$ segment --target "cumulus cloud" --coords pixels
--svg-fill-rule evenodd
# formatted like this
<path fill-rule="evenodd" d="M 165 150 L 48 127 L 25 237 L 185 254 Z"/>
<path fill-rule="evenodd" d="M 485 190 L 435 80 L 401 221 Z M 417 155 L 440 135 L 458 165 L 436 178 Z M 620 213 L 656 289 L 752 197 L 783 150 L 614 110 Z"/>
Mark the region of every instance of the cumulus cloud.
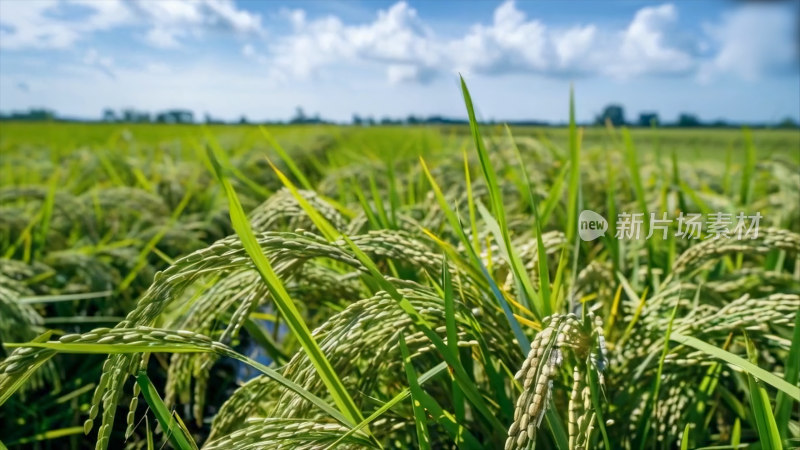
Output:
<path fill-rule="evenodd" d="M 104 2 L 98 2 L 99 8 L 93 10 L 85 17 L 85 21 L 77 22 L 57 19 L 53 16 L 66 5 L 56 0 L 32 0 L 30 1 L 8 1 L 0 2 L 0 48 L 9 49 L 20 49 L 27 48 L 44 49 L 51 48 L 62 49 L 70 47 L 83 36 L 87 33 L 98 30 L 106 29 L 114 25 L 115 21 L 104 15 L 109 10 Z"/>
<path fill-rule="evenodd" d="M 428 81 L 440 73 L 455 72 L 492 74 L 517 73 L 537 73 L 547 75 L 565 75 L 600 74 L 617 78 L 627 78 L 640 75 L 685 73 L 693 68 L 695 63 L 692 53 L 675 45 L 669 39 L 671 29 L 677 21 L 677 10 L 673 4 L 641 8 L 624 30 L 602 29 L 592 23 L 570 27 L 551 27 L 519 10 L 513 0 L 509 0 L 496 7 L 490 24 L 474 24 L 464 35 L 452 37 L 437 36 L 420 18 L 415 10 L 402 0 L 386 10 L 380 10 L 373 22 L 359 25 L 346 25 L 338 17 L 330 16 L 310 21 L 302 10 L 286 11 L 284 15 L 292 25 L 292 32 L 266 47 L 277 70 L 291 76 L 308 77 L 326 66 L 343 62 L 384 65 L 389 82 Z"/>
<path fill-rule="evenodd" d="M 151 26 L 144 36 L 148 42 L 156 47 L 167 48 L 175 48 L 180 46 L 182 39 L 188 36 L 198 36 L 209 30 L 238 33 L 244 35 L 254 34 L 258 35 L 263 33 L 263 29 L 260 16 L 247 11 L 238 9 L 232 0 L 207 0 L 188 2 L 177 0 L 162 0 L 156 1 L 138 0 L 127 4 L 139 18 Z"/>
<path fill-rule="evenodd" d="M 609 64 L 607 72 L 611 75 L 626 77 L 645 74 L 662 74 L 685 73 L 694 67 L 694 60 L 693 55 L 669 42 L 670 29 L 676 23 L 678 16 L 676 8 L 673 4 L 665 4 L 657 7 L 645 7 L 638 11 L 630 24 L 622 34 L 617 59 L 609 54 Z"/>
<path fill-rule="evenodd" d="M 179 47 L 183 38 L 199 35 L 211 30 L 248 35 L 261 35 L 264 31 L 259 15 L 237 8 L 233 0 L 200 0 L 189 2 L 177 0 L 160 0 L 156 1 L 140 0 L 129 1 L 115 0 L 30 0 L 26 1 L 0 1 L 0 49 L 69 49 L 80 40 L 89 38 L 93 33 L 119 27 L 144 28 L 144 40 L 154 46 L 164 48 Z"/>
<path fill-rule="evenodd" d="M 377 17 L 373 22 L 362 25 L 345 25 L 338 17 L 330 16 L 314 20 L 308 20 L 303 10 L 284 11 L 283 16 L 288 18 L 292 26 L 292 33 L 288 36 L 281 38 L 269 48 L 276 64 L 276 70 L 295 76 L 306 77 L 325 66 L 343 61 L 353 63 L 366 62 L 384 65 L 390 81 L 398 82 L 425 79 L 439 64 L 435 37 L 419 18 L 416 11 L 404 2 L 398 2 L 388 9 L 379 11 Z"/>
<path fill-rule="evenodd" d="M 183 47 L 211 33 L 225 33 L 245 37 L 240 44 L 242 58 L 265 66 L 270 80 L 289 80 L 314 77 L 332 68 L 345 67 L 349 70 L 381 69 L 390 83 L 425 83 L 443 74 L 455 73 L 496 75 L 520 73 L 557 77 L 599 76 L 622 80 L 645 76 L 693 75 L 703 81 L 730 75 L 752 80 L 766 73 L 798 69 L 798 46 L 796 16 L 784 5 L 747 4 L 729 8 L 730 12 L 714 22 L 705 23 L 700 31 L 680 30 L 679 8 L 671 3 L 642 7 L 622 26 L 588 23 L 554 26 L 523 12 L 513 0 L 498 5 L 490 19 L 467 27 L 462 34 L 439 35 L 405 0 L 377 12 L 373 19 L 360 23 L 347 23 L 335 15 L 310 18 L 303 9 L 282 10 L 278 19 L 289 26 L 289 30 L 265 39 L 267 31 L 260 15 L 244 9 L 231 0 L 100 0 L 50 0 L 0 1 L 0 46 L 4 49 L 67 49 L 101 31 L 126 27 L 150 45 L 160 48 Z M 89 65 L 113 74 L 112 66 L 103 66 L 98 60 Z"/>
<path fill-rule="evenodd" d="M 723 73 L 734 73 L 747 80 L 754 80 L 768 72 L 797 71 L 800 63 L 798 37 L 797 10 L 796 5 L 766 4 L 764 5 L 745 5 L 736 10 L 725 15 L 721 23 L 705 23 L 704 28 L 706 33 L 718 50 L 715 56 L 709 61 L 704 62 L 699 73 L 699 79 L 706 82 Z"/>
<path fill-rule="evenodd" d="M 491 25 L 475 25 L 466 35 L 447 44 L 449 51 L 445 53 L 455 58 L 455 65 L 459 71 L 493 73 L 521 70 L 530 71 L 541 71 L 546 70 L 550 62 L 549 54 L 548 31 L 544 24 L 536 20 L 527 20 L 525 14 L 517 9 L 513 1 L 508 1 L 496 8 Z"/>

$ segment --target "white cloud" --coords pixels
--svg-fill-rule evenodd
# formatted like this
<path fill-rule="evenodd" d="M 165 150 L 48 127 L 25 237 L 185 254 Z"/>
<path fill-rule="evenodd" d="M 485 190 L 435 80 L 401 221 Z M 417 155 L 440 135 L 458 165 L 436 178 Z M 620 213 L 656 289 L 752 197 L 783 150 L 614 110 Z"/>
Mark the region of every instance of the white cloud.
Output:
<path fill-rule="evenodd" d="M 555 26 L 525 14 L 512 0 L 500 4 L 486 23 L 471 24 L 462 34 L 440 35 L 404 0 L 377 12 L 373 19 L 360 23 L 347 23 L 335 15 L 312 18 L 302 9 L 282 11 L 279 20 L 291 27 L 287 32 L 275 35 L 269 40 L 263 39 L 267 32 L 260 15 L 242 8 L 232 0 L 50 0 L 0 1 L 0 47 L 5 50 L 74 48 L 78 42 L 88 41 L 89 46 L 101 47 L 90 40 L 94 32 L 122 28 L 157 48 L 179 48 L 216 32 L 244 37 L 240 53 L 244 59 L 265 66 L 270 81 L 313 78 L 331 69 L 344 68 L 352 73 L 365 69 L 382 70 L 390 83 L 428 82 L 443 74 L 533 74 L 551 77 L 595 76 L 626 80 L 640 77 L 696 74 L 701 81 L 728 74 L 752 80 L 763 73 L 797 66 L 797 28 L 783 6 L 746 5 L 712 23 L 705 23 L 704 30 L 687 39 L 689 31 L 679 29 L 679 9 L 670 3 L 640 8 L 623 27 L 595 23 Z M 99 60 L 90 65 L 113 75 L 113 66 L 99 64 Z"/>
<path fill-rule="evenodd" d="M 237 8 L 232 0 L 206 0 L 189 2 L 178 0 L 162 0 L 156 1 L 138 0 L 129 4 L 142 21 L 150 25 L 150 29 L 145 33 L 145 38 L 151 45 L 162 48 L 175 48 L 181 46 L 181 40 L 187 36 L 201 36 L 205 31 L 212 30 L 237 33 L 243 35 L 259 35 L 264 33 L 260 16 Z"/>
<path fill-rule="evenodd" d="M 463 37 L 448 44 L 449 50 L 447 54 L 453 56 L 457 70 L 468 73 L 473 72 L 498 73 L 521 70 L 526 71 L 544 71 L 549 64 L 547 36 L 547 26 L 536 20 L 528 21 L 524 13 L 516 9 L 514 1 L 507 1 L 495 10 L 493 22 L 490 26 L 476 25 Z"/>
<path fill-rule="evenodd" d="M 709 38 L 719 48 L 713 59 L 704 63 L 699 73 L 700 80 L 706 82 L 724 73 L 734 73 L 747 80 L 752 81 L 771 71 L 797 70 L 799 57 L 797 19 L 797 8 L 793 5 L 764 5 L 745 5 L 724 16 L 723 20 L 719 24 L 706 23 L 704 27 Z"/>
<path fill-rule="evenodd" d="M 597 38 L 598 30 L 593 24 L 588 26 L 576 27 L 563 31 L 557 31 L 553 33 L 554 50 L 557 58 L 557 64 L 560 69 L 576 68 L 587 65 L 585 64 L 594 59 L 591 54 Z"/>
<path fill-rule="evenodd" d="M 435 37 L 419 18 L 416 11 L 404 2 L 398 2 L 388 9 L 379 11 L 376 20 L 364 25 L 345 25 L 338 17 L 330 16 L 310 21 L 303 10 L 284 11 L 283 16 L 289 19 L 292 26 L 292 34 L 279 40 L 267 49 L 274 58 L 276 70 L 280 73 L 301 77 L 309 77 L 322 67 L 341 62 L 357 63 L 364 62 L 386 65 L 387 77 L 392 81 L 397 82 L 423 78 L 432 71 L 438 62 L 435 45 Z"/>
<path fill-rule="evenodd" d="M 78 40 L 86 26 L 81 24 L 73 24 L 63 21 L 53 20 L 46 14 L 56 11 L 61 3 L 55 0 L 32 0 L 30 1 L 6 1 L 0 2 L 0 48 L 9 49 L 32 48 L 67 48 Z"/>
<path fill-rule="evenodd" d="M 621 31 L 602 30 L 595 25 L 580 25 L 565 29 L 551 28 L 536 19 L 530 20 L 517 8 L 513 1 L 506 1 L 495 12 L 493 25 L 489 27 L 477 26 L 457 44 L 458 54 L 465 55 L 460 65 L 467 70 L 486 72 L 522 71 L 553 75 L 565 74 L 604 74 L 618 79 L 645 74 L 663 74 L 688 71 L 692 64 L 692 55 L 671 45 L 667 37 L 668 27 L 676 21 L 677 13 L 674 6 L 670 4 L 654 7 L 647 7 L 638 11 L 626 29 Z"/>
<path fill-rule="evenodd" d="M 669 42 L 670 30 L 677 20 L 677 9 L 671 4 L 641 8 L 626 28 L 621 30 L 607 30 L 591 24 L 562 28 L 551 28 L 538 19 L 530 19 L 518 8 L 513 0 L 508 0 L 495 9 L 491 24 L 474 24 L 464 35 L 451 38 L 437 36 L 420 18 L 414 9 L 402 0 L 386 10 L 381 10 L 372 22 L 359 25 L 347 25 L 334 15 L 309 21 L 303 10 L 285 11 L 284 15 L 292 25 L 292 32 L 265 47 L 270 61 L 279 75 L 299 77 L 312 76 L 324 67 L 342 63 L 384 66 L 389 82 L 428 81 L 437 73 L 482 73 L 486 74 L 531 73 L 550 75 L 600 74 L 617 78 L 627 78 L 640 75 L 685 73 L 694 67 L 694 56 Z"/>
<path fill-rule="evenodd" d="M 665 4 L 657 7 L 645 7 L 638 11 L 633 20 L 622 35 L 621 44 L 618 50 L 618 58 L 610 58 L 611 63 L 606 71 L 612 76 L 627 77 L 645 74 L 660 74 L 687 73 L 694 66 L 693 56 L 668 42 L 668 38 L 671 26 L 677 21 L 677 10 L 673 4 Z"/>
<path fill-rule="evenodd" d="M 118 27 L 145 28 L 144 40 L 157 47 L 167 48 L 180 46 L 181 40 L 189 36 L 200 36 L 207 31 L 231 32 L 244 35 L 260 35 L 264 33 L 259 15 L 237 8 L 233 0 L 200 0 L 188 2 L 177 0 L 138 0 L 125 2 L 117 0 L 29 0 L 25 1 L 0 1 L 0 47 L 6 49 L 69 49 L 79 40 L 89 38 L 93 33 Z M 81 12 L 71 11 L 72 17 L 66 17 L 68 11 L 76 8 Z"/>

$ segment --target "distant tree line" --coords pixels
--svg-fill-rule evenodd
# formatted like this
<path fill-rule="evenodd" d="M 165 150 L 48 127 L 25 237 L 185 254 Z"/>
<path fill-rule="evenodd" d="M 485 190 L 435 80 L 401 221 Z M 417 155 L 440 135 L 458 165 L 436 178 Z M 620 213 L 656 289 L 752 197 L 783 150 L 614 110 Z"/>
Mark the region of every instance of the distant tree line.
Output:
<path fill-rule="evenodd" d="M 201 123 L 212 124 L 336 124 L 336 122 L 321 118 L 319 114 L 307 115 L 302 107 L 297 107 L 293 116 L 285 121 L 265 121 L 251 122 L 245 116 L 233 121 L 218 119 L 206 113 L 203 120 L 196 120 L 194 112 L 184 109 L 172 109 L 154 113 L 129 108 L 118 111 L 108 108 L 102 111 L 100 120 L 74 119 L 58 116 L 54 111 L 37 107 L 23 112 L 0 113 L 0 121 L 64 121 L 87 122 L 189 124 Z M 650 127 L 652 126 L 690 128 L 697 127 L 711 127 L 718 128 L 748 126 L 758 127 L 798 128 L 800 126 L 793 118 L 787 118 L 777 123 L 736 123 L 723 120 L 701 121 L 696 114 L 688 113 L 680 113 L 674 122 L 662 122 L 657 112 L 641 112 L 636 119 L 627 120 L 624 107 L 618 104 L 610 104 L 588 125 L 605 126 L 608 122 L 614 126 Z M 439 115 L 421 117 L 412 114 L 404 118 L 383 117 L 379 119 L 369 116 L 354 114 L 349 124 L 356 126 L 435 125 L 461 125 L 468 124 L 467 119 L 446 117 Z M 497 121 L 489 120 L 483 122 L 490 125 L 505 123 L 516 126 L 562 126 L 566 124 L 532 120 Z"/>
<path fill-rule="evenodd" d="M 594 122 L 595 125 L 603 125 L 610 123 L 616 127 L 625 126 L 652 127 L 650 126 L 671 127 L 687 128 L 704 127 L 721 128 L 732 127 L 739 127 L 745 124 L 730 122 L 723 120 L 716 120 L 708 122 L 701 121 L 696 114 L 688 113 L 680 113 L 674 122 L 662 122 L 657 112 L 643 112 L 639 114 L 638 120 L 626 121 L 624 108 L 618 104 L 610 104 L 603 109 L 602 113 L 597 116 Z M 748 124 L 758 126 L 771 126 L 781 128 L 798 128 L 798 123 L 793 119 L 788 117 L 776 124 L 760 123 L 762 124 Z"/>

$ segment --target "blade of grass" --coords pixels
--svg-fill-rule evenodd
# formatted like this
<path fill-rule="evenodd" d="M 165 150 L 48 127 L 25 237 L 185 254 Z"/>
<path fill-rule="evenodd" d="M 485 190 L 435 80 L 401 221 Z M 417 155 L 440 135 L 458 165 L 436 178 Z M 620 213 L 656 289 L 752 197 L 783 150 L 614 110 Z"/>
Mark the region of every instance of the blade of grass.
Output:
<path fill-rule="evenodd" d="M 362 208 L 372 229 L 380 229 L 381 225 L 379 221 L 372 210 L 364 195 L 363 191 L 360 186 L 356 183 L 351 183 L 351 191 L 355 193 Z"/>
<path fill-rule="evenodd" d="M 758 433 L 759 439 L 764 449 L 777 450 L 782 450 L 782 443 L 775 419 L 773 415 L 769 398 L 765 388 L 761 384 L 752 374 L 748 373 L 747 378 L 750 402 Z M 753 364 L 757 363 L 757 353 L 753 343 L 745 333 L 746 346 L 749 358 Z"/>
<path fill-rule="evenodd" d="M 632 140 L 631 135 L 628 129 L 623 127 L 622 132 L 623 139 L 626 152 L 626 161 L 628 164 L 634 190 L 636 200 L 641 213 L 643 214 L 643 226 L 645 236 L 648 236 L 650 231 L 650 214 L 644 191 L 638 159 L 638 154 Z M 655 239 L 646 239 L 646 246 L 648 254 L 647 262 L 648 270 L 648 278 L 654 283 L 652 276 L 652 268 L 655 255 L 654 245 Z M 651 287 L 657 288 L 655 284 Z"/>
<path fill-rule="evenodd" d="M 617 210 L 616 187 L 616 170 L 614 164 L 609 157 L 606 166 L 607 171 L 606 184 L 606 192 L 607 200 L 606 204 L 608 217 L 609 226 L 608 233 L 604 236 L 604 240 L 609 249 L 612 258 L 613 270 L 616 272 L 621 270 L 621 262 L 619 244 L 618 240 L 615 238 L 616 234 Z"/>
<path fill-rule="evenodd" d="M 50 228 L 50 224 L 54 207 L 56 190 L 59 186 L 60 170 L 56 168 L 50 178 L 48 185 L 48 190 L 41 208 L 42 210 L 40 226 L 36 230 L 33 246 L 34 250 L 34 258 L 40 258 L 44 253 L 47 235 Z"/>
<path fill-rule="evenodd" d="M 440 188 L 430 173 L 424 160 L 420 158 L 420 160 L 423 170 L 428 178 L 436 198 L 452 229 L 457 233 L 468 252 L 473 267 L 479 268 L 479 272 L 483 275 L 489 284 L 492 294 L 501 306 L 512 329 L 524 353 L 527 353 L 530 347 L 529 341 L 523 332 L 504 296 L 498 287 L 483 263 L 474 250 L 465 233 L 458 217 L 450 207 Z M 484 217 L 491 219 L 490 227 L 494 222 L 494 226 L 499 229 L 499 225 L 488 215 Z"/>
<path fill-rule="evenodd" d="M 470 224 L 470 231 L 472 238 L 472 247 L 474 252 L 480 252 L 480 248 L 479 237 L 477 232 L 477 228 L 475 208 L 474 197 L 472 187 L 468 156 L 467 157 L 466 147 L 463 150 L 464 171 L 467 193 L 468 209 Z"/>
<path fill-rule="evenodd" d="M 423 397 L 419 394 L 420 389 L 417 383 L 417 377 L 416 372 L 411 363 L 409 352 L 402 334 L 400 336 L 400 346 L 403 357 L 403 364 L 411 391 L 411 399 L 417 435 L 417 448 L 424 450 L 431 450 L 431 445 L 430 438 L 427 427 L 427 417 L 426 412 L 421 403 Z"/>
<path fill-rule="evenodd" d="M 259 126 L 259 129 L 268 142 L 276 151 L 281 159 L 287 166 L 289 170 L 297 179 L 303 188 L 307 190 L 314 190 L 312 186 L 303 173 L 295 164 L 293 160 L 267 129 L 263 126 Z"/>
<path fill-rule="evenodd" d="M 145 371 L 140 371 L 136 378 L 137 383 L 141 388 L 141 393 L 147 402 L 172 445 L 181 450 L 197 450 L 198 448 L 188 431 L 176 420 L 167 408 L 157 391 L 150 381 Z"/>
<path fill-rule="evenodd" d="M 400 209 L 400 196 L 397 189 L 396 179 L 394 165 L 392 161 L 387 161 L 387 170 L 389 193 L 390 214 L 391 222 L 393 228 L 397 228 L 397 215 Z"/>
<path fill-rule="evenodd" d="M 458 332 L 456 327 L 455 306 L 453 289 L 446 257 L 445 255 L 442 262 L 441 284 L 443 291 L 443 295 L 445 307 L 445 316 L 447 345 L 451 352 L 459 354 L 458 341 Z M 457 423 L 465 423 L 465 411 L 463 394 L 460 389 L 456 380 L 451 377 L 451 388 L 455 415 Z M 462 437 L 457 436 L 455 440 L 456 445 L 463 445 Z"/>
<path fill-rule="evenodd" d="M 386 212 L 381 195 L 380 194 L 373 175 L 369 172 L 368 179 L 371 193 L 373 200 L 382 228 L 390 229 L 392 227 L 389 220 L 389 217 Z"/>
<path fill-rule="evenodd" d="M 109 297 L 113 294 L 113 291 L 103 291 L 73 294 L 50 295 L 46 295 L 26 297 L 21 297 L 18 299 L 19 303 L 30 304 L 51 303 L 93 299 Z"/>
<path fill-rule="evenodd" d="M 757 378 L 761 381 L 783 392 L 796 401 L 800 401 L 800 387 L 794 386 L 785 380 L 738 356 L 709 344 L 691 336 L 682 335 L 681 333 L 673 331 L 670 336 L 670 340 L 682 344 L 692 347 L 708 355 L 721 360 L 744 371 L 744 372 Z"/>
<path fill-rule="evenodd" d="M 786 382 L 793 386 L 800 384 L 800 314 L 795 314 L 795 319 L 791 346 L 784 365 L 785 369 L 785 373 L 784 378 Z M 782 439 L 788 439 L 788 428 L 793 406 L 791 399 L 786 396 L 783 392 L 778 392 L 776 399 L 776 420 Z"/>
<path fill-rule="evenodd" d="M 753 190 L 753 175 L 756 159 L 755 145 L 753 145 L 752 134 L 749 128 L 744 127 L 742 131 L 744 140 L 745 154 L 745 163 L 741 175 L 740 198 L 740 203 L 743 207 L 749 205 Z"/>
<path fill-rule="evenodd" d="M 580 152 L 575 115 L 574 87 L 570 85 L 569 108 L 569 121 L 568 130 L 569 160 L 570 176 L 568 192 L 567 225 L 566 237 L 568 242 L 572 242 L 577 232 L 578 200 L 578 186 L 580 179 L 580 169 L 579 162 Z"/>
<path fill-rule="evenodd" d="M 524 178 L 525 183 L 528 187 L 530 203 L 534 216 L 535 225 L 534 229 L 537 241 L 537 250 L 540 288 L 539 292 L 543 303 L 548 304 L 551 311 L 558 309 L 551 298 L 549 272 L 546 251 L 543 241 L 542 234 L 542 223 L 539 215 L 537 203 L 532 188 L 533 185 L 524 164 L 521 153 L 515 141 L 507 124 L 506 123 L 505 127 L 515 153 Z"/>
<path fill-rule="evenodd" d="M 541 219 L 541 223 L 545 226 L 549 221 L 550 217 L 561 199 L 563 192 L 563 186 L 568 174 L 570 173 L 570 164 L 566 162 L 555 177 L 547 197 L 542 204 Z"/>
<path fill-rule="evenodd" d="M 149 419 L 145 415 L 146 433 L 146 438 L 147 450 L 154 450 L 153 434 L 149 423 Z"/>
<path fill-rule="evenodd" d="M 671 314 L 670 320 L 668 324 L 664 339 L 664 343 L 659 361 L 657 370 L 650 396 L 645 405 L 641 420 L 638 427 L 640 431 L 636 434 L 641 437 L 639 449 L 644 450 L 647 442 L 647 438 L 651 427 L 650 424 L 652 418 L 658 416 L 652 412 L 658 403 L 665 359 L 669 351 L 670 336 L 672 332 L 673 324 L 677 313 L 679 302 L 676 302 Z M 656 429 L 658 425 L 656 422 Z"/>
<path fill-rule="evenodd" d="M 502 243 L 505 247 L 509 258 L 509 263 L 516 279 L 520 284 L 527 299 L 532 302 L 531 307 L 537 318 L 541 319 L 552 314 L 549 304 L 545 303 L 534 291 L 525 267 L 512 244 L 507 224 L 502 194 L 497 181 L 495 172 L 481 136 L 471 97 L 463 77 L 460 77 L 461 87 L 468 114 L 472 136 L 478 155 L 485 181 L 489 191 L 492 213 L 497 221 L 502 237 Z"/>
<path fill-rule="evenodd" d="M 403 335 L 401 333 L 399 342 L 407 377 L 409 382 L 409 387 L 411 391 L 412 401 L 419 401 L 419 409 L 423 408 L 427 410 L 436 422 L 445 429 L 454 440 L 461 438 L 463 442 L 462 448 L 471 449 L 480 449 L 482 447 L 475 437 L 449 413 L 442 409 L 433 397 L 424 392 L 417 382 L 416 373 L 411 364 L 411 358 Z M 430 445 L 425 446 L 425 440 L 429 441 L 429 437 L 426 436 L 418 442 L 422 448 L 430 448 Z M 421 411 L 422 420 L 426 419 L 424 411 Z M 415 410 L 415 416 L 417 416 L 417 410 Z"/>
<path fill-rule="evenodd" d="M 593 409 L 597 419 L 597 425 L 601 433 L 605 449 L 611 449 L 611 447 L 606 427 L 605 416 L 601 399 L 602 387 L 597 370 L 591 369 L 588 370 L 590 394 Z M 592 326 L 590 317 L 586 313 L 586 304 L 583 305 L 584 317 L 584 326 L 588 327 Z M 586 363 L 588 367 L 592 367 L 592 355 L 588 355 Z"/>
<path fill-rule="evenodd" d="M 680 450 L 688 450 L 689 448 L 690 423 L 687 423 L 684 429 L 682 437 L 680 446 Z"/>
<path fill-rule="evenodd" d="M 574 245 L 574 261 L 577 262 L 580 249 L 580 242 L 577 237 L 577 224 L 580 187 L 580 149 L 581 135 L 578 131 L 575 116 L 574 88 L 570 85 L 569 108 L 569 122 L 568 131 L 570 179 L 568 189 L 567 225 L 566 236 L 566 243 Z M 553 283 L 552 291 L 557 298 L 560 296 L 562 282 L 569 258 L 567 245 L 561 251 Z"/>
<path fill-rule="evenodd" d="M 387 402 L 370 415 L 362 422 L 355 426 L 329 446 L 326 449 L 335 449 L 339 443 L 356 432 L 360 430 L 378 418 L 411 395 L 410 389 L 406 387 Z M 441 362 L 431 369 L 419 376 L 418 383 L 421 386 L 437 375 L 446 371 L 448 367 L 446 362 Z"/>
<path fill-rule="evenodd" d="M 231 219 L 234 229 L 242 241 L 243 246 L 252 260 L 266 285 L 276 306 L 292 332 L 306 352 L 339 409 L 347 418 L 351 426 L 363 420 L 360 412 L 311 333 L 297 308 L 255 239 L 248 220 L 234 191 L 212 149 L 208 148 L 207 154 L 218 178 L 228 197 Z"/>
<path fill-rule="evenodd" d="M 75 426 L 77 427 L 72 427 L 50 430 L 11 442 L 7 445 L 18 445 L 27 444 L 60 438 L 63 437 L 82 434 L 84 430 L 82 426 Z M 1 444 L 0 442 L 0 448 L 3 448 Z"/>

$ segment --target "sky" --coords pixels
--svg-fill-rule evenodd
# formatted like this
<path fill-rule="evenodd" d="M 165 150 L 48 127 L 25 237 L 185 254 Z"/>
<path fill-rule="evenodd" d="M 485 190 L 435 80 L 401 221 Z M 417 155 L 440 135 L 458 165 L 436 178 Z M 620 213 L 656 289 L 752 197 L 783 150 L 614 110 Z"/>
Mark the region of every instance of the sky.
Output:
<path fill-rule="evenodd" d="M 0 0 L 0 111 L 7 112 L 43 106 L 67 117 L 99 118 L 104 108 L 131 108 L 153 112 L 179 107 L 191 110 L 200 118 L 275 120 L 291 118 L 299 105 L 307 114 L 344 122 L 355 114 L 377 118 L 440 115 L 459 118 L 466 116 L 457 76 L 465 77 L 480 116 L 486 120 L 536 120 L 563 122 L 567 119 L 570 84 L 574 85 L 578 121 L 590 121 L 609 103 L 623 104 L 628 120 L 635 120 L 640 112 L 657 111 L 663 121 L 672 121 L 682 112 L 692 112 L 704 120 L 724 119 L 739 122 L 777 122 L 787 117 L 800 121 L 800 33 L 798 29 L 800 1 L 772 2 L 715 1 L 669 2 L 572 0 L 568 1 L 345 1 L 161 0 Z"/>

